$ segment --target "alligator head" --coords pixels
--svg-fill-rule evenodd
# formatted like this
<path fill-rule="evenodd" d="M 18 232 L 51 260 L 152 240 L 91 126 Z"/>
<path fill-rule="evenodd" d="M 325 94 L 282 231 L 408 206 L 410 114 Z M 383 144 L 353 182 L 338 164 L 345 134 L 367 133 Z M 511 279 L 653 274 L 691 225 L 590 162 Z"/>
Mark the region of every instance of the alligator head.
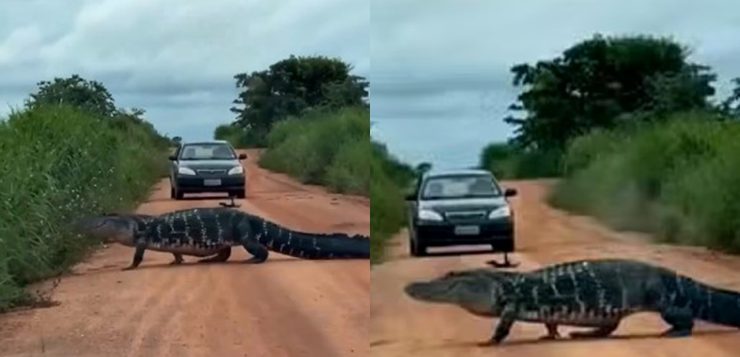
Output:
<path fill-rule="evenodd" d="M 134 237 L 140 221 L 149 216 L 137 215 L 127 215 L 108 214 L 104 215 L 84 218 L 76 222 L 75 229 L 80 233 L 89 237 L 99 239 L 107 243 L 111 243 L 116 242 L 128 246 L 134 246 Z"/>
<path fill-rule="evenodd" d="M 499 316 L 503 300 L 501 296 L 501 280 L 509 278 L 516 273 L 504 272 L 496 272 L 486 269 L 473 269 L 473 270 L 449 272 L 443 276 L 427 281 L 412 282 L 404 288 L 405 293 L 413 299 L 426 302 L 456 305 L 476 315 L 489 316 Z"/>

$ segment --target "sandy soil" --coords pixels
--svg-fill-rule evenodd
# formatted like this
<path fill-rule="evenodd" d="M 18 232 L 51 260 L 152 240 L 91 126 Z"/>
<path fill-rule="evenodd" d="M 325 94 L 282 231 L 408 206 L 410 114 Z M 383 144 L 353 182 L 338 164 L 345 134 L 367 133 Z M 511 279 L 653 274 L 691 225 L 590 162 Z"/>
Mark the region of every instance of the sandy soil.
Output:
<path fill-rule="evenodd" d="M 64 278 L 52 297 L 61 304 L 51 308 L 13 312 L 0 316 L 0 356 L 329 356 L 368 356 L 369 293 L 370 283 L 369 261 L 359 260 L 335 261 L 306 261 L 274 253 L 266 263 L 258 265 L 239 264 L 249 256 L 243 249 L 235 248 L 228 263 L 207 265 L 197 264 L 194 257 L 186 258 L 186 265 L 168 266 L 171 255 L 147 251 L 141 268 L 131 271 L 121 271 L 132 259 L 133 249 L 114 245 L 95 253 L 91 259 L 75 267 L 72 276 Z M 369 201 L 361 198 L 330 194 L 320 188 L 301 185 L 288 177 L 263 170 L 256 166 L 257 152 L 247 151 L 247 200 L 237 200 L 243 209 L 295 229 L 320 232 L 369 233 Z M 156 214 L 191 207 L 216 206 L 225 200 L 217 195 L 204 199 L 169 200 L 169 183 L 165 178 L 155 189 L 149 201 L 139 207 L 138 212 Z"/>
<path fill-rule="evenodd" d="M 538 340 L 546 331 L 543 325 L 517 322 L 503 345 L 492 347 L 479 347 L 475 344 L 488 339 L 497 320 L 476 317 L 456 307 L 415 302 L 402 294 L 402 287 L 409 281 L 435 277 L 449 270 L 482 267 L 493 258 L 501 260 L 500 254 L 441 255 L 421 258 L 409 258 L 406 235 L 402 234 L 393 239 L 389 254 L 391 260 L 372 269 L 371 303 L 370 350 L 373 356 L 533 356 L 673 356 L 740 356 L 740 330 L 704 323 L 697 323 L 694 336 L 681 339 L 666 339 L 656 337 L 667 327 L 657 315 L 646 313 L 632 316 L 624 320 L 612 338 L 600 340 L 580 341 L 569 340 L 547 341 Z M 613 232 L 585 217 L 576 217 L 548 207 L 543 201 L 551 181 L 530 181 L 505 184 L 519 190 L 519 196 L 512 199 L 516 213 L 518 252 L 510 256 L 521 265 L 515 269 L 526 270 L 552 263 L 590 257 L 618 257 L 639 259 L 667 266 L 704 281 L 740 291 L 740 258 L 713 253 L 703 249 L 649 244 L 647 238 L 638 234 Z M 434 252 L 468 250 L 476 247 L 436 248 Z M 562 335 L 574 329 L 561 328 Z"/>

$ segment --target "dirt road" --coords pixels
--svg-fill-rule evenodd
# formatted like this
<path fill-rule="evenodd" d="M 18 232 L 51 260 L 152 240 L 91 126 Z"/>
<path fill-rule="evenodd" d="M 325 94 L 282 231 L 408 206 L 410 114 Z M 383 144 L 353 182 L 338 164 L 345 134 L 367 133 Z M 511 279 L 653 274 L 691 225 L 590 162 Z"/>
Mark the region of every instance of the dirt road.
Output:
<path fill-rule="evenodd" d="M 63 279 L 53 295 L 59 306 L 0 315 L 0 356 L 307 356 L 368 356 L 369 293 L 370 285 L 369 262 L 361 260 L 341 261 L 310 261 L 297 259 L 272 252 L 269 261 L 259 265 L 239 264 L 249 256 L 241 249 L 235 249 L 229 263 L 208 265 L 194 263 L 197 258 L 186 258 L 186 265 L 168 266 L 171 255 L 147 251 L 141 268 L 131 271 L 121 271 L 132 259 L 132 248 L 114 245 L 96 253 L 92 258 L 74 268 L 74 275 Z M 364 199 L 330 194 L 319 188 L 303 186 L 284 176 L 261 170 L 256 164 L 257 152 L 247 151 L 247 200 L 238 201 L 243 209 L 295 229 L 320 232 L 334 231 L 369 234 L 369 201 Z M 223 199 L 173 201 L 169 199 L 169 181 L 165 180 L 157 186 L 150 200 L 138 208 L 141 213 L 157 214 L 189 207 L 217 206 Z"/>
<path fill-rule="evenodd" d="M 484 262 L 501 256 L 488 254 L 408 258 L 407 237 L 399 234 L 390 250 L 390 261 L 372 269 L 370 347 L 371 356 L 514 356 L 518 357 L 561 356 L 575 357 L 650 356 L 693 357 L 740 356 L 740 331 L 706 323 L 697 324 L 694 337 L 682 339 L 663 339 L 656 336 L 667 327 L 657 315 L 644 313 L 630 317 L 623 321 L 613 338 L 607 340 L 587 341 L 560 340 L 556 341 L 541 341 L 537 339 L 547 331 L 542 325 L 517 322 L 504 345 L 496 347 L 478 347 L 474 345 L 489 338 L 496 320 L 475 317 L 455 307 L 414 302 L 402 294 L 402 287 L 411 280 L 435 277 L 449 270 L 485 266 Z M 505 183 L 519 190 L 519 196 L 512 199 L 517 217 L 518 252 L 511 257 L 522 264 L 516 269 L 530 269 L 556 262 L 589 257 L 622 257 L 639 259 L 667 266 L 704 281 L 740 291 L 740 258 L 714 254 L 702 249 L 676 247 L 650 244 L 645 237 L 638 234 L 618 233 L 604 228 L 589 218 L 572 216 L 547 206 L 543 200 L 550 182 L 545 181 Z M 433 251 L 449 251 L 457 248 L 438 248 Z M 561 328 L 561 334 L 566 334 L 573 329 Z"/>

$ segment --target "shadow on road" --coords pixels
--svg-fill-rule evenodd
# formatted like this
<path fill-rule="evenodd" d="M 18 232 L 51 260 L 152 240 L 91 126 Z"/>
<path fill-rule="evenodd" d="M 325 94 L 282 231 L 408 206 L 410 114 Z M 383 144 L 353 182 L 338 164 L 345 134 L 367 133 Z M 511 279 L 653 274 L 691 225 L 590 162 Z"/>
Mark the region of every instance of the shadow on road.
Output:
<path fill-rule="evenodd" d="M 489 346 L 481 346 L 482 341 L 472 341 L 445 343 L 429 345 L 420 349 L 427 349 L 431 350 L 444 349 L 475 348 L 488 348 L 495 349 L 514 348 L 518 346 L 525 346 L 551 344 L 586 343 L 599 343 L 617 341 L 624 341 L 650 339 L 674 339 L 676 338 L 665 337 L 661 336 L 662 332 L 657 333 L 641 334 L 615 335 L 604 338 L 563 338 L 554 340 L 548 339 L 506 340 L 499 345 Z M 733 329 L 727 330 L 702 330 L 693 332 L 693 336 L 709 336 L 729 334 L 738 334 L 738 331 Z M 683 337 L 687 339 L 692 337 Z"/>

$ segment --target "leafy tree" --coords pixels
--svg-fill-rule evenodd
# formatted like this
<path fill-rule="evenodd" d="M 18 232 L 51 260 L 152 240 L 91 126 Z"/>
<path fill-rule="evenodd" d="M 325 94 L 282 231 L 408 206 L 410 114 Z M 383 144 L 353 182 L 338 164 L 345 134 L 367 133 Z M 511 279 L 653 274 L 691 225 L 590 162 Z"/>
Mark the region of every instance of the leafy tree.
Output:
<path fill-rule="evenodd" d="M 711 84 L 715 79 L 715 75 L 709 72 L 707 67 L 687 62 L 688 50 L 670 39 L 641 36 L 605 38 L 597 35 L 565 50 L 562 55 L 550 60 L 540 61 L 533 65 L 521 64 L 512 67 L 514 85 L 525 87 L 516 102 L 510 106 L 511 110 L 525 113 L 523 117 L 508 116 L 504 121 L 516 127 L 514 142 L 525 148 L 552 149 L 562 149 L 569 139 L 598 127 L 612 127 L 621 118 L 644 118 L 648 116 L 634 116 L 626 114 L 645 112 L 666 112 L 708 107 L 708 98 L 715 93 Z"/>
<path fill-rule="evenodd" d="M 349 75 L 352 67 L 338 59 L 321 56 L 301 57 L 291 56 L 288 58 L 275 63 L 266 70 L 253 72 L 249 74 L 241 73 L 234 76 L 237 88 L 241 90 L 231 110 L 237 115 L 236 120 L 240 126 L 258 138 L 264 137 L 274 123 L 291 116 L 299 116 L 307 110 L 318 107 L 331 107 L 335 108 L 357 104 L 365 104 L 368 84 L 363 77 Z"/>
<path fill-rule="evenodd" d="M 67 78 L 54 78 L 53 81 L 42 81 L 38 83 L 38 91 L 30 95 L 30 97 L 26 102 L 27 108 L 34 108 L 46 104 L 66 104 L 81 108 L 95 114 L 107 117 L 111 117 L 116 113 L 116 109 L 113 97 L 101 83 L 96 81 L 89 81 L 75 74 Z"/>

